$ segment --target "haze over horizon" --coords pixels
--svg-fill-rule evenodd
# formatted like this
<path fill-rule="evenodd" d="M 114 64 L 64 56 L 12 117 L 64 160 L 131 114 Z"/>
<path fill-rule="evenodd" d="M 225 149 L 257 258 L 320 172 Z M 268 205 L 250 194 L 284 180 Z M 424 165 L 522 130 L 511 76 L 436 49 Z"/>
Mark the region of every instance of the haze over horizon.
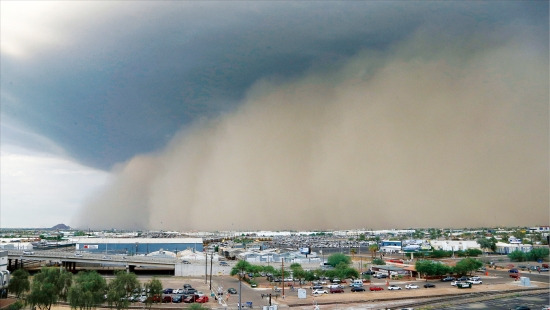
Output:
<path fill-rule="evenodd" d="M 332 2 L 312 3 L 244 2 L 206 2 L 66 3 L 53 1 L 41 9 L 51 14 L 33 19 L 30 6 L 2 2 L 1 89 L 1 177 L 0 228 L 27 222 L 50 226 L 60 223 L 83 229 L 92 228 L 187 230 L 302 230 L 525 226 L 550 225 L 548 2 Z M 27 32 L 7 27 L 17 22 L 36 30 Z"/>

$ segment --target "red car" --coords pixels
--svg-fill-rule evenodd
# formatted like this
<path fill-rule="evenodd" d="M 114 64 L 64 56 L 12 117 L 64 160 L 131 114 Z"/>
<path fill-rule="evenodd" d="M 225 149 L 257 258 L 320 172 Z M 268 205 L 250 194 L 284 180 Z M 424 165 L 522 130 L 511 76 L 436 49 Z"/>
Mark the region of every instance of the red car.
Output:
<path fill-rule="evenodd" d="M 206 296 L 203 296 L 196 298 L 195 302 L 200 303 L 207 303 L 209 300 L 210 299 Z"/>
<path fill-rule="evenodd" d="M 372 286 L 368 289 L 370 289 L 370 291 L 382 291 L 383 289 L 382 287 L 376 286 Z"/>

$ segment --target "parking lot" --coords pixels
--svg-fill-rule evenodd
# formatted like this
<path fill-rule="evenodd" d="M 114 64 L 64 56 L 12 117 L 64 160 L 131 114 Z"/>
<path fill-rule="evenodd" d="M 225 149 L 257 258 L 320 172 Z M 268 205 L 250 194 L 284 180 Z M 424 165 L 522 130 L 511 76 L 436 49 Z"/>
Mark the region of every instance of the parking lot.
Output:
<path fill-rule="evenodd" d="M 273 288 L 276 284 L 280 289 L 282 283 L 271 283 L 257 279 L 260 287 L 252 288 L 243 282 L 241 292 L 241 300 L 243 304 L 250 303 L 255 308 L 269 305 L 269 293 L 272 297 L 272 304 L 276 304 L 282 307 L 291 306 L 297 309 L 311 309 L 311 305 L 316 304 L 322 305 L 321 309 L 376 309 L 377 305 L 401 303 L 422 298 L 437 296 L 468 294 L 472 293 L 490 291 L 511 291 L 527 288 L 520 286 L 518 281 L 509 278 L 506 270 L 490 271 L 488 276 L 482 275 L 481 277 L 483 284 L 474 285 L 469 289 L 461 289 L 451 286 L 450 282 L 415 280 L 411 281 L 375 279 L 369 284 L 365 284 L 366 292 L 350 292 L 349 283 L 344 284 L 344 293 L 332 294 L 325 294 L 318 296 L 312 296 L 311 283 L 301 285 L 306 291 L 308 296 L 304 299 L 298 298 L 298 289 L 300 285 L 296 284 L 293 290 L 290 283 L 286 283 L 284 299 L 281 291 L 276 292 Z M 238 294 L 228 296 L 227 289 L 234 288 L 239 292 L 239 282 L 237 278 L 225 275 L 212 277 L 212 289 L 213 293 L 223 292 L 223 301 L 220 305 L 210 294 L 210 277 L 160 277 L 164 288 L 182 288 L 184 284 L 191 284 L 194 288 L 207 294 L 211 297 L 206 306 L 213 309 L 221 308 L 236 309 L 239 298 Z M 531 278 L 531 288 L 548 288 L 549 276 L 542 274 L 533 274 Z M 409 290 L 405 289 L 405 284 L 416 283 L 420 288 Z M 543 304 L 548 301 L 541 297 L 531 300 L 537 304 Z M 388 285 L 394 285 L 404 288 L 401 290 L 387 290 Z M 472 303 L 472 307 L 487 303 L 487 307 L 493 303 L 492 301 Z M 380 291 L 369 291 L 370 286 L 376 286 L 384 289 Z M 181 304 L 164 304 L 163 307 L 177 307 L 181 308 Z M 435 288 L 423 288 L 426 283 L 435 284 Z M 151 277 L 140 277 L 140 281 L 147 282 Z M 492 309 L 496 309 L 500 306 L 495 304 Z M 517 302 L 513 299 L 507 302 Z M 447 309 L 459 309 L 451 307 Z"/>

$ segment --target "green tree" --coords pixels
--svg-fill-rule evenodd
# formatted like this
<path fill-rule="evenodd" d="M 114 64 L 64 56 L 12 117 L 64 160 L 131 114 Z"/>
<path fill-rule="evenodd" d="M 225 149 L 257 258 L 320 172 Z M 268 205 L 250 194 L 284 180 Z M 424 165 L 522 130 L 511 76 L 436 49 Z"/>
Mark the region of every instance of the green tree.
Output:
<path fill-rule="evenodd" d="M 482 267 L 484 263 L 480 261 L 472 258 L 466 258 L 461 260 L 457 263 L 453 269 L 453 271 L 457 274 L 461 275 L 465 275 L 470 273 Z"/>
<path fill-rule="evenodd" d="M 422 274 L 430 276 L 443 275 L 450 273 L 452 270 L 452 268 L 439 262 L 435 262 L 430 260 L 419 260 L 415 263 L 415 267 L 416 271 Z"/>
<path fill-rule="evenodd" d="M 369 251 L 371 254 L 372 258 L 374 258 L 379 248 L 378 244 L 373 244 L 369 246 Z"/>
<path fill-rule="evenodd" d="M 340 253 L 336 253 L 331 255 L 327 258 L 327 263 L 333 267 L 335 267 L 342 262 L 348 265 L 351 263 L 351 258 L 348 256 Z"/>
<path fill-rule="evenodd" d="M 72 285 L 68 292 L 68 301 L 72 309 L 89 310 L 98 307 L 103 303 L 104 294 L 107 286 L 105 279 L 95 271 L 81 271 L 76 276 L 73 287 Z"/>
<path fill-rule="evenodd" d="M 375 265 L 386 265 L 385 261 L 384 260 L 379 258 L 376 258 L 372 260 L 372 264 Z"/>
<path fill-rule="evenodd" d="M 527 254 L 519 250 L 516 250 L 508 254 L 508 258 L 509 257 L 511 261 L 518 262 L 522 262 L 527 260 Z"/>
<path fill-rule="evenodd" d="M 542 247 L 538 248 L 533 248 L 527 255 L 528 259 L 533 261 L 544 260 L 548 260 L 549 256 L 549 249 L 546 247 Z"/>
<path fill-rule="evenodd" d="M 303 280 L 305 277 L 306 273 L 301 265 L 297 263 L 294 263 L 290 265 L 290 269 L 292 270 L 293 277 L 294 279 Z M 301 285 L 301 280 L 300 283 Z"/>
<path fill-rule="evenodd" d="M 497 240 L 493 237 L 492 237 L 488 239 L 486 238 L 478 238 L 476 241 L 480 246 L 483 249 L 489 250 L 487 249 L 489 249 L 494 252 L 496 251 L 496 246 Z"/>
<path fill-rule="evenodd" d="M 270 266 L 262 266 L 262 271 L 266 273 L 269 273 L 273 275 L 276 271 L 276 270 L 273 266 L 269 265 Z"/>
<path fill-rule="evenodd" d="M 163 291 L 163 287 L 161 282 L 156 278 L 154 278 L 145 284 L 145 286 L 147 294 L 146 304 L 150 309 L 152 304 L 152 303 L 156 301 L 160 301 Z"/>
<path fill-rule="evenodd" d="M 107 301 L 110 307 L 114 306 L 117 310 L 124 309 L 128 308 L 129 304 L 130 304 L 128 298 L 131 295 L 133 291 L 140 288 L 140 284 L 135 274 L 133 273 L 128 273 L 124 271 L 120 271 L 116 273 L 114 280 L 110 281 L 107 287 Z"/>
<path fill-rule="evenodd" d="M 469 257 L 476 257 L 482 254 L 482 251 L 478 249 L 474 248 L 470 248 L 472 249 L 466 249 L 468 250 L 464 251 L 465 255 Z"/>
<path fill-rule="evenodd" d="M 246 277 L 246 273 L 250 271 L 252 266 L 250 263 L 244 260 L 240 260 L 232 269 L 230 272 L 230 275 L 234 276 L 235 275 L 239 275 L 239 278 L 244 278 Z"/>
<path fill-rule="evenodd" d="M 308 271 L 305 271 L 304 278 L 305 281 L 312 281 L 316 279 L 315 271 L 310 270 L 306 270 Z"/>
<path fill-rule="evenodd" d="M 412 235 L 413 238 L 418 239 L 422 239 L 424 236 L 424 232 L 421 230 L 415 230 L 415 231 Z"/>
<path fill-rule="evenodd" d="M 29 274 L 25 269 L 18 269 L 12 273 L 10 278 L 10 282 L 8 286 L 8 290 L 14 294 L 15 294 L 17 298 L 20 298 L 25 292 L 29 291 L 30 287 Z"/>
<path fill-rule="evenodd" d="M 453 252 L 452 251 L 438 250 L 433 250 L 430 255 L 430 256 L 434 258 L 438 258 L 451 257 Z"/>
<path fill-rule="evenodd" d="M 64 270 L 61 270 L 57 268 L 42 268 L 40 272 L 33 277 L 31 288 L 31 292 L 27 297 L 27 302 L 33 307 L 37 307 L 41 310 L 50 310 L 52 305 L 56 303 L 60 299 L 64 300 L 72 281 L 72 274 Z"/>

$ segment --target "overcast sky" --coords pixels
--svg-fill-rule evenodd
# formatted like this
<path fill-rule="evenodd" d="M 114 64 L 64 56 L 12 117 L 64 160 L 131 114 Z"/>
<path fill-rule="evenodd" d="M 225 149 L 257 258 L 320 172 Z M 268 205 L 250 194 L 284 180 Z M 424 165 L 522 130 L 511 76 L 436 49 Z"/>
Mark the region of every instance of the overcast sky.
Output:
<path fill-rule="evenodd" d="M 424 227 L 445 226 L 549 225 L 548 82 L 548 1 L 365 1 L 361 2 L 175 1 L 1 1 L 1 89 L 1 140 L 0 227 L 48 227 L 61 223 L 83 228 L 176 229 L 300 229 Z"/>

